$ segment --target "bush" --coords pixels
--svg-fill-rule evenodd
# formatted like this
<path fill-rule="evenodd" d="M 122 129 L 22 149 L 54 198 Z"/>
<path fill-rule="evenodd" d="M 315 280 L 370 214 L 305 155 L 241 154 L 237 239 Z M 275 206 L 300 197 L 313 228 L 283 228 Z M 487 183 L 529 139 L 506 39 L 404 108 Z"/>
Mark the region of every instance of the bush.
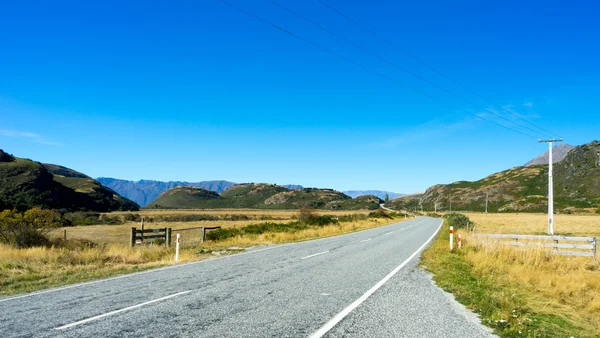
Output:
<path fill-rule="evenodd" d="M 229 228 L 225 229 L 224 228 L 220 228 L 220 229 L 211 230 L 206 233 L 206 239 L 209 240 L 218 241 L 223 240 L 234 237 L 240 234 L 241 233 L 240 229 L 233 228 Z"/>
<path fill-rule="evenodd" d="M 449 213 L 451 214 L 446 214 L 442 217 L 445 219 L 449 226 L 453 226 L 455 229 L 466 228 L 470 224 L 471 228 L 475 223 L 470 220 L 466 215 L 462 214 L 454 213 Z"/>
<path fill-rule="evenodd" d="M 598 207 L 595 211 L 595 213 L 600 214 L 600 207 Z"/>
<path fill-rule="evenodd" d="M 324 226 L 332 224 L 337 224 L 338 222 L 339 221 L 331 216 L 325 215 L 323 216 L 316 216 L 305 221 L 303 223 L 308 225 L 315 226 Z"/>
<path fill-rule="evenodd" d="M 141 218 L 139 214 L 128 213 L 123 216 L 123 220 L 126 222 L 137 222 L 141 221 Z"/>
<path fill-rule="evenodd" d="M 375 211 L 370 213 L 368 217 L 373 218 L 393 218 L 389 215 L 388 211 L 387 213 L 384 209 L 379 209 Z"/>
<path fill-rule="evenodd" d="M 63 226 L 74 226 L 97 225 L 101 224 L 110 225 L 123 224 L 119 216 L 110 216 L 98 213 L 99 212 L 84 212 L 81 211 L 77 212 L 67 212 L 63 214 L 63 218 L 64 222 Z"/>
<path fill-rule="evenodd" d="M 315 208 L 311 207 L 303 207 L 305 208 L 300 208 L 298 214 L 298 220 L 301 222 L 305 222 L 313 218 L 317 217 L 316 213 Z"/>
<path fill-rule="evenodd" d="M 12 245 L 19 247 L 46 246 L 50 243 L 46 235 L 51 229 L 62 226 L 62 219 L 58 212 L 50 210 L 44 210 L 37 208 L 33 208 L 23 213 L 13 210 L 6 210 L 0 213 L 0 241 Z"/>
<path fill-rule="evenodd" d="M 353 222 L 361 220 L 364 220 L 368 218 L 368 216 L 364 214 L 351 214 L 349 215 L 343 215 L 338 217 L 338 221 L 341 222 Z"/>

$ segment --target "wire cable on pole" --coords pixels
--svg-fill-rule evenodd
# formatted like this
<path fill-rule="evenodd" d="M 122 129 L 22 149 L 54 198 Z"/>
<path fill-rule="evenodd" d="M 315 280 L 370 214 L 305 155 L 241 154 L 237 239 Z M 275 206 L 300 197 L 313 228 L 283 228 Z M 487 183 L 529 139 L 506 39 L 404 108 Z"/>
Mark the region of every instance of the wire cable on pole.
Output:
<path fill-rule="evenodd" d="M 328 33 L 363 51 L 408 74 L 442 91 L 448 94 L 481 110 L 489 113 L 499 118 L 537 134 L 540 132 L 525 125 L 518 123 L 513 120 L 507 118 L 502 115 L 479 105 L 446 89 L 399 65 L 353 42 L 328 29 L 292 10 L 280 4 L 273 0 L 266 0 L 273 4 L 294 15 Z"/>
<path fill-rule="evenodd" d="M 537 138 L 537 137 L 531 134 L 520 131 L 485 118 L 481 116 L 465 110 L 455 105 L 428 94 L 427 93 L 398 81 L 395 79 L 357 62 L 354 61 L 346 57 L 309 40 L 290 31 L 285 29 L 280 26 L 269 21 L 232 4 L 223 0 L 218 0 L 221 2 L 247 15 L 256 19 L 281 31 L 309 44 L 335 56 L 386 79 L 396 84 L 411 90 L 452 108 L 458 110 L 495 125 L 520 134 L 528 137 Z"/>
<path fill-rule="evenodd" d="M 407 56 L 428 68 L 434 72 L 481 99 L 493 106 L 497 106 L 490 100 L 473 90 L 425 62 L 411 53 L 408 52 L 404 49 L 353 19 L 342 12 L 322 0 L 316 0 L 320 3 L 364 30 L 395 48 Z M 548 134 L 548 135 L 557 136 L 557 134 L 549 131 L 523 118 L 517 114 L 501 106 L 499 106 L 501 110 L 506 112 L 528 124 Z"/>

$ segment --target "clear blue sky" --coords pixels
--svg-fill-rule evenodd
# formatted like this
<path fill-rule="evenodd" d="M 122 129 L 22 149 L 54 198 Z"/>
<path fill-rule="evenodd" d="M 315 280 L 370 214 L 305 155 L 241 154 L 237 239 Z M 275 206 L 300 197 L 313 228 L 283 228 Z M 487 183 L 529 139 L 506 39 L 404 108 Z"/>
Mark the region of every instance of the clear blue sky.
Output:
<path fill-rule="evenodd" d="M 400 192 L 419 192 L 434 184 L 476 179 L 521 164 L 547 149 L 534 138 L 506 130 L 434 101 L 325 52 L 214 0 L 190 2 L 41 2 L 17 1 L 3 3 L 0 18 L 0 148 L 20 157 L 64 165 L 91 175 L 130 179 L 181 180 L 194 181 L 224 179 L 239 182 L 265 182 L 345 189 L 382 189 Z M 581 144 L 600 138 L 600 5 L 593 1 L 325 1 L 493 102 L 493 106 L 457 86 L 314 1 L 277 1 L 356 43 L 479 105 L 474 107 L 443 92 L 322 31 L 266 1 L 229 0 L 234 4 L 361 64 L 468 111 L 501 123 L 507 123 L 484 111 L 488 108 L 513 119 L 501 106 L 565 138 L 569 144 Z"/>

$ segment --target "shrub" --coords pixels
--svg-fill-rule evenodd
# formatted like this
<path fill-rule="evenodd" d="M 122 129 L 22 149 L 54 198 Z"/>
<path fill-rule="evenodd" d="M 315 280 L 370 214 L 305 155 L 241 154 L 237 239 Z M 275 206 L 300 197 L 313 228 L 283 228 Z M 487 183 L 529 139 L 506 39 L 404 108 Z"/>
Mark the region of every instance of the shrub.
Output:
<path fill-rule="evenodd" d="M 317 217 L 316 213 L 315 208 L 311 207 L 303 207 L 305 208 L 300 208 L 298 214 L 298 220 L 301 222 L 305 222 L 313 218 Z"/>
<path fill-rule="evenodd" d="M 141 218 L 139 214 L 128 213 L 123 216 L 123 220 L 126 222 L 137 222 L 141 221 Z"/>
<path fill-rule="evenodd" d="M 368 218 L 368 216 L 364 214 L 351 214 L 349 215 L 343 215 L 338 217 L 338 221 L 341 222 L 354 222 L 360 220 L 364 220 Z"/>
<path fill-rule="evenodd" d="M 370 213 L 369 212 L 369 217 L 372 218 L 393 218 L 383 209 L 377 209 L 377 210 Z"/>
<path fill-rule="evenodd" d="M 462 228 L 466 228 L 470 224 L 472 227 L 475 223 L 470 220 L 466 215 L 457 213 L 449 213 L 451 214 L 446 214 L 442 217 L 445 219 L 449 226 L 453 226 L 456 229 Z"/>
<path fill-rule="evenodd" d="M 598 207 L 595 211 L 595 213 L 600 214 L 600 207 Z"/>
<path fill-rule="evenodd" d="M 234 228 L 230 228 L 226 229 L 222 228 L 221 229 L 217 229 L 213 230 L 207 232 L 206 235 L 207 240 L 219 241 L 234 237 L 240 234 L 241 233 L 239 229 Z"/>
<path fill-rule="evenodd" d="M 338 220 L 333 218 L 332 216 L 325 215 L 323 216 L 316 216 L 305 221 L 303 223 L 314 226 L 324 226 L 332 224 L 337 224 Z"/>
<path fill-rule="evenodd" d="M 23 213 L 13 210 L 6 210 L 0 213 L 0 241 L 19 247 L 45 246 L 50 243 L 46 235 L 51 229 L 62 226 L 62 219 L 58 212 L 50 210 L 44 210 L 37 208 L 33 208 Z"/>

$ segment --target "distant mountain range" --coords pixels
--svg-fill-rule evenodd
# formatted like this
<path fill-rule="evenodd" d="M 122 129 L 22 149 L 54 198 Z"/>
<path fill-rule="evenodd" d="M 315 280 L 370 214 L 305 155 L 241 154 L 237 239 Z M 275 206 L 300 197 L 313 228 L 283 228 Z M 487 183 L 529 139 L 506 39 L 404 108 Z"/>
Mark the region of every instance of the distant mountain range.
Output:
<path fill-rule="evenodd" d="M 343 193 L 353 198 L 366 195 L 372 195 L 377 197 L 383 200 L 387 194 L 390 200 L 397 197 L 404 196 L 407 194 L 396 193 L 387 191 L 373 190 L 350 190 L 348 191 L 343 191 Z"/>
<path fill-rule="evenodd" d="M 568 144 L 561 144 L 553 148 L 553 163 L 557 163 L 563 160 L 569 153 L 569 152 L 576 147 Z M 534 165 L 547 164 L 549 163 L 549 152 L 547 151 L 534 159 L 525 164 L 524 166 L 527 167 Z"/>
<path fill-rule="evenodd" d="M 237 184 L 236 183 L 223 180 L 206 181 L 196 182 L 174 181 L 164 181 L 144 180 L 134 181 L 124 180 L 106 177 L 100 177 L 96 179 L 102 184 L 143 207 L 153 202 L 163 193 L 176 187 L 193 187 L 200 188 L 212 191 L 218 194 Z M 296 190 L 304 188 L 299 185 L 284 185 L 284 187 L 290 190 Z"/>

